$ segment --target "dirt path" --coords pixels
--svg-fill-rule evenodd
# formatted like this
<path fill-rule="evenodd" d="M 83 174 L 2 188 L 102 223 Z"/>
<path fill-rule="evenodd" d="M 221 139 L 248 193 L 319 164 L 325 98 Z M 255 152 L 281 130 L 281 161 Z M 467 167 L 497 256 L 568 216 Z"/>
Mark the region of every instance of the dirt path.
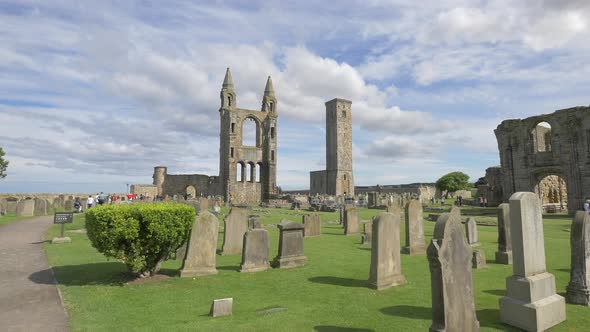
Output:
<path fill-rule="evenodd" d="M 0 227 L 0 330 L 5 331 L 68 331 L 68 318 L 61 301 L 53 274 L 49 266 L 43 250 L 44 233 L 52 223 L 52 217 L 40 217 L 32 219 L 19 221 Z"/>

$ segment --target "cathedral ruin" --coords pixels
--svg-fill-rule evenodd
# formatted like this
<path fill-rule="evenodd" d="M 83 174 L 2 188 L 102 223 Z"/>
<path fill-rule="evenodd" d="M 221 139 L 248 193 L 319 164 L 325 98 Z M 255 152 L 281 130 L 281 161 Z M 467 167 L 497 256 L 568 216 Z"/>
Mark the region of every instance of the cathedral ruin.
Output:
<path fill-rule="evenodd" d="M 276 178 L 277 156 L 277 103 L 271 78 L 267 79 L 260 111 L 237 108 L 237 97 L 230 69 L 227 69 L 220 94 L 221 104 L 219 109 L 220 119 L 220 161 L 219 176 L 211 176 L 199 174 L 188 174 L 176 175 L 168 174 L 166 167 L 160 166 L 154 167 L 153 185 L 134 185 L 134 191 L 152 191 L 158 195 L 177 195 L 194 197 L 199 196 L 222 196 L 224 200 L 235 205 L 253 205 L 274 197 L 277 193 Z"/>
<path fill-rule="evenodd" d="M 513 193 L 520 191 L 536 192 L 547 210 L 574 212 L 583 208 L 584 198 L 590 195 L 590 107 L 575 107 L 556 111 L 551 114 L 538 115 L 524 119 L 504 120 L 495 131 L 499 149 L 501 166 L 499 172 L 488 172 L 488 182 L 501 183 L 501 186 L 495 186 L 494 192 L 488 194 L 492 196 L 500 196 L 505 203 Z"/>
<path fill-rule="evenodd" d="M 310 172 L 310 195 L 323 194 L 339 196 L 354 196 L 354 182 L 352 164 L 352 119 L 351 106 L 352 102 L 344 99 L 336 98 L 325 103 L 326 111 L 326 170 L 323 170 Z"/>

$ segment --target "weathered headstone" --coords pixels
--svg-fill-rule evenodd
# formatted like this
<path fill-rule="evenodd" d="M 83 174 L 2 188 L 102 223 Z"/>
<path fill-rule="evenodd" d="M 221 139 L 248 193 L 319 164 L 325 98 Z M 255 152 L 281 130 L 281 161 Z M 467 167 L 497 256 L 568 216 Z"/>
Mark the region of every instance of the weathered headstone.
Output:
<path fill-rule="evenodd" d="M 259 215 L 250 215 L 248 218 L 248 229 L 253 229 L 264 228 L 264 226 L 261 221 Z"/>
<path fill-rule="evenodd" d="M 350 207 L 345 210 L 344 215 L 344 234 L 348 236 L 349 235 L 354 235 L 359 233 L 359 222 L 358 213 L 357 209 L 353 207 Z"/>
<path fill-rule="evenodd" d="M 291 268 L 305 265 L 308 258 L 304 256 L 303 245 L 303 232 L 304 228 L 302 224 L 286 220 L 284 220 L 277 226 L 280 232 L 278 253 L 273 262 L 273 267 L 284 268 Z"/>
<path fill-rule="evenodd" d="M 513 264 L 512 253 L 511 229 L 510 208 L 509 203 L 503 203 L 498 206 L 497 212 L 498 234 L 498 251 L 495 253 L 496 263 L 501 264 Z"/>
<path fill-rule="evenodd" d="M 364 245 L 371 244 L 372 242 L 372 227 L 373 221 L 369 221 L 364 223 L 364 230 L 362 238 L 362 244 Z"/>
<path fill-rule="evenodd" d="M 465 228 L 466 238 L 469 245 L 473 247 L 475 246 L 479 246 L 480 244 L 478 240 L 477 224 L 475 219 L 473 217 L 469 217 L 465 223 Z"/>
<path fill-rule="evenodd" d="M 395 202 L 386 206 L 386 212 L 398 215 L 401 215 L 401 210 L 400 206 L 396 203 Z"/>
<path fill-rule="evenodd" d="M 416 255 L 425 254 L 426 250 L 423 226 L 423 210 L 421 202 L 417 200 L 412 200 L 406 205 L 405 212 L 405 241 L 406 245 L 403 249 L 403 253 L 411 255 Z"/>
<path fill-rule="evenodd" d="M 16 213 L 17 211 L 19 201 L 17 200 L 7 200 L 6 205 L 6 209 L 7 213 Z"/>
<path fill-rule="evenodd" d="M 248 229 L 248 209 L 233 207 L 228 215 L 224 218 L 224 240 L 222 248 L 222 255 L 236 255 L 241 253 L 243 245 L 244 234 Z M 202 211 L 207 211 L 203 209 Z"/>
<path fill-rule="evenodd" d="M 400 233 L 400 216 L 389 213 L 382 213 L 374 219 L 372 229 L 372 237 L 371 260 L 369 281 L 369 285 L 373 288 L 380 290 L 403 284 L 407 281 L 401 272 L 400 242 L 401 238 Z"/>
<path fill-rule="evenodd" d="M 242 260 L 240 268 L 240 272 L 258 272 L 267 270 L 269 267 L 269 242 L 267 230 L 259 228 L 249 230 L 244 234 L 242 256 Z"/>
<path fill-rule="evenodd" d="M 193 225 L 189 239 L 186 256 L 184 260 L 180 273 L 180 277 L 190 277 L 208 275 L 217 273 L 216 266 L 216 252 L 218 236 L 218 219 L 211 213 L 207 211 L 203 211 L 196 219 Z"/>
<path fill-rule="evenodd" d="M 2 198 L 0 198 L 0 215 L 1 215 L 6 213 L 7 205 L 6 199 Z"/>
<path fill-rule="evenodd" d="M 429 331 L 457 331 L 466 332 L 479 331 L 479 323 L 476 316 L 474 298 L 471 261 L 472 257 L 471 247 L 466 243 L 463 232 L 459 213 L 454 211 L 450 213 L 443 213 L 436 222 L 433 239 L 427 249 L 427 253 L 431 275 L 432 309 L 433 320 Z"/>
<path fill-rule="evenodd" d="M 233 298 L 227 298 L 223 299 L 220 299 L 214 300 L 211 306 L 210 312 L 210 316 L 216 318 L 214 317 L 219 317 L 232 315 L 233 303 Z"/>
<path fill-rule="evenodd" d="M 302 217 L 303 221 L 302 222 L 304 226 L 304 237 L 316 237 L 321 235 L 321 223 L 320 216 L 316 214 L 312 214 L 314 215 L 303 215 Z"/>
<path fill-rule="evenodd" d="M 204 211 L 209 209 L 209 200 L 207 198 L 203 197 L 201 199 L 200 197 L 199 203 L 200 211 Z"/>
<path fill-rule="evenodd" d="M 34 200 L 34 215 L 36 216 L 40 216 L 47 215 L 48 209 L 47 205 L 47 201 L 44 199 L 39 199 L 39 198 Z"/>
<path fill-rule="evenodd" d="M 17 206 L 16 215 L 18 217 L 30 216 L 34 216 L 35 205 L 35 201 L 31 199 L 25 199 L 19 201 Z"/>
<path fill-rule="evenodd" d="M 74 209 L 74 203 L 73 199 L 69 199 L 65 201 L 64 208 L 67 211 L 73 211 Z"/>
<path fill-rule="evenodd" d="M 529 331 L 543 331 L 565 320 L 566 316 L 565 307 L 565 299 L 561 296 L 556 294 L 555 277 L 546 271 L 543 231 L 542 210 L 539 198 L 533 192 L 516 192 L 510 198 L 510 223 L 513 257 L 513 275 L 506 279 L 506 296 L 500 299 L 500 320 L 505 323 Z"/>
<path fill-rule="evenodd" d="M 571 257 L 570 282 L 566 288 L 566 301 L 569 303 L 590 306 L 590 219 L 590 215 L 584 211 L 577 211 L 571 227 L 570 237 Z"/>
<path fill-rule="evenodd" d="M 484 268 L 486 265 L 486 261 L 485 252 L 481 249 L 476 249 L 478 250 L 473 250 L 472 259 L 472 268 L 477 269 Z"/>

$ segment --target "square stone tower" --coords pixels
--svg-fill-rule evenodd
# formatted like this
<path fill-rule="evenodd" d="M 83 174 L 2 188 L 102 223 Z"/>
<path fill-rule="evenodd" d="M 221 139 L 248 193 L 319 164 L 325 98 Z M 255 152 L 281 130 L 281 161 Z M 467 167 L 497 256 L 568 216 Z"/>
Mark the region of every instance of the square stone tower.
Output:
<path fill-rule="evenodd" d="M 325 103 L 326 107 L 326 194 L 333 195 L 354 195 L 354 184 L 352 162 L 352 126 L 351 101 L 338 98 L 336 98 Z"/>

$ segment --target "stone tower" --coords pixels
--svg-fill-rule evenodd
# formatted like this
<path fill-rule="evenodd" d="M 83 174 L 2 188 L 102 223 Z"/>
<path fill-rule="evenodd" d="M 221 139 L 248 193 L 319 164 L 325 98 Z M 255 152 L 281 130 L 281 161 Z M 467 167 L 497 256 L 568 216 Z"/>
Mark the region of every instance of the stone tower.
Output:
<path fill-rule="evenodd" d="M 163 187 L 167 173 L 167 167 L 161 166 L 156 166 L 155 168 L 154 166 L 153 183 L 157 189 L 157 195 L 162 195 L 163 193 Z"/>
<path fill-rule="evenodd" d="M 221 101 L 220 114 L 220 176 L 221 192 L 225 200 L 237 205 L 250 204 L 257 204 L 276 195 L 277 136 L 277 103 L 271 78 L 268 77 L 266 84 L 260 111 L 237 108 L 237 100 L 231 73 L 228 67 L 220 94 Z M 245 121 L 253 121 L 255 125 L 255 142 L 253 146 L 249 146 L 243 141 L 244 131 L 244 125 Z"/>
<path fill-rule="evenodd" d="M 326 175 L 327 179 L 326 194 L 333 195 L 354 195 L 354 185 L 352 161 L 352 121 L 351 106 L 352 102 L 344 99 L 336 98 L 325 103 L 326 107 Z"/>

